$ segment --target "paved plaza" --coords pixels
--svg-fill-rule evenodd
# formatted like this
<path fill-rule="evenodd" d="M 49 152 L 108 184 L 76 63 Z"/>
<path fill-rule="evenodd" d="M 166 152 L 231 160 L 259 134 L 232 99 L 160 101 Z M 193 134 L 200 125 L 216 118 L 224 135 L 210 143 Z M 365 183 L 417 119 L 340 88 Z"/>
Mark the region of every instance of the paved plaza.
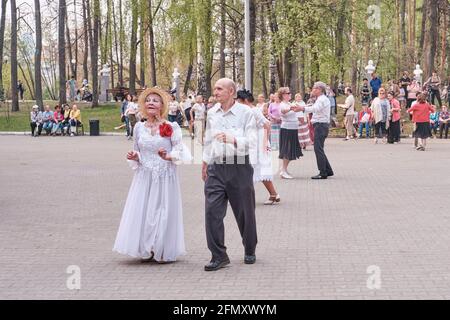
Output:
<path fill-rule="evenodd" d="M 418 299 L 450 299 L 450 141 L 431 139 L 426 152 L 413 151 L 411 139 L 405 139 L 398 145 L 374 145 L 372 140 L 347 141 L 327 139 L 326 150 L 336 176 L 324 181 L 313 181 L 309 177 L 317 173 L 314 153 L 310 147 L 303 158 L 293 163 L 290 170 L 296 180 L 274 180 L 283 202 L 276 206 L 264 206 L 267 195 L 261 183 L 256 186 L 258 242 L 256 265 L 243 264 L 243 249 L 235 220 L 230 208 L 226 220 L 226 242 L 231 263 L 228 267 L 216 272 L 204 272 L 203 267 L 210 259 L 204 228 L 204 199 L 200 165 L 182 165 L 179 170 L 183 199 L 186 244 L 188 253 L 175 263 L 163 265 L 147 263 L 111 252 L 133 172 L 126 163 L 125 155 L 133 143 L 120 136 L 80 137 L 60 137 L 0 136 L 0 299 Z M 68 266 L 78 266 L 80 273 L 80 289 L 70 290 L 71 270 Z"/>

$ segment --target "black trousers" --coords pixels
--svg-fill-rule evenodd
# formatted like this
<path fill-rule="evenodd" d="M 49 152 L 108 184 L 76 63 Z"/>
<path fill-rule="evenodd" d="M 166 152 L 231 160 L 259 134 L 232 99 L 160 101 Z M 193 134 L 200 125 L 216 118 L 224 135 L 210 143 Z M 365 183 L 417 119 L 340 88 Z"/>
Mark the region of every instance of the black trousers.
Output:
<path fill-rule="evenodd" d="M 435 98 L 436 97 L 438 101 L 440 108 L 442 105 L 442 103 L 440 94 L 440 90 L 438 89 L 431 89 L 430 96 L 430 103 L 433 104 L 434 104 Z"/>
<path fill-rule="evenodd" d="M 208 165 L 207 172 L 208 176 L 206 180 L 204 189 L 205 195 L 205 208 L 206 234 L 208 247 L 212 254 L 212 260 L 223 260 L 228 257 L 226 251 L 223 219 L 225 218 L 228 202 L 229 202 L 237 222 L 246 254 L 251 255 L 255 253 L 257 241 L 255 210 L 255 194 L 253 180 L 253 167 L 248 161 L 244 164 L 214 164 Z"/>
<path fill-rule="evenodd" d="M 328 176 L 334 174 L 330 164 L 324 151 L 324 144 L 329 132 L 329 123 L 313 123 L 314 131 L 314 149 L 316 157 L 317 165 L 321 176 Z"/>
<path fill-rule="evenodd" d="M 390 123 L 388 131 L 388 143 L 390 143 L 399 142 L 400 140 L 401 129 L 400 126 L 400 120 L 394 122 L 392 121 L 390 121 Z"/>
<path fill-rule="evenodd" d="M 30 124 L 32 136 L 36 135 L 35 134 L 36 126 L 38 129 L 37 135 L 41 135 L 42 129 L 43 128 L 42 124 L 39 124 L 39 126 L 34 122 L 30 122 Z"/>
<path fill-rule="evenodd" d="M 440 129 L 439 127 L 440 133 L 440 138 L 442 138 L 443 134 L 444 130 L 445 132 L 445 139 L 449 138 L 448 137 L 448 135 L 450 124 L 450 122 L 445 123 L 441 122 L 440 125 Z"/>

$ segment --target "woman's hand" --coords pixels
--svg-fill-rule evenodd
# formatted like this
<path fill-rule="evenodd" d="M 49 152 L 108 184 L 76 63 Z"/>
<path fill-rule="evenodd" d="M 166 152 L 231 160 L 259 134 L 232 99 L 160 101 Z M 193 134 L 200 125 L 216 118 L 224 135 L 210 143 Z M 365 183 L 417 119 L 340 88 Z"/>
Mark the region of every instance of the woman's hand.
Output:
<path fill-rule="evenodd" d="M 130 160 L 139 161 L 139 157 L 137 152 L 133 151 L 129 151 L 127 154 L 127 159 Z"/>
<path fill-rule="evenodd" d="M 170 161 L 172 160 L 170 156 L 169 157 L 167 152 L 164 148 L 160 148 L 158 151 L 158 154 L 163 160 Z"/>

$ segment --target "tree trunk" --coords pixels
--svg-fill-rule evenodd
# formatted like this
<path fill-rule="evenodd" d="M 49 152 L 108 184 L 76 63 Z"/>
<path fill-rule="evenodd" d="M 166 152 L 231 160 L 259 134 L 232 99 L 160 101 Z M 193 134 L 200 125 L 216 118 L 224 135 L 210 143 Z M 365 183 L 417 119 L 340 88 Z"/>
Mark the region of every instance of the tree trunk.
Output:
<path fill-rule="evenodd" d="M 16 0 L 11 0 L 10 4 L 11 10 L 11 46 L 10 50 L 11 68 L 11 91 L 12 107 L 12 111 L 15 112 L 19 111 L 19 101 L 17 85 L 18 85 L 18 71 L 17 48 L 17 11 Z"/>
<path fill-rule="evenodd" d="M 254 46 L 256 38 L 256 5 L 255 0 L 250 0 L 250 33 L 251 53 L 251 57 L 250 61 L 251 67 L 251 79 L 250 84 L 251 82 L 251 87 L 247 89 L 253 92 L 254 84 L 254 74 L 255 50 L 255 46 Z"/>
<path fill-rule="evenodd" d="M 89 51 L 89 25 L 87 15 L 87 11 L 88 9 L 86 3 L 87 0 L 83 0 L 82 3 L 83 18 L 84 38 L 84 47 L 83 68 L 83 79 L 84 79 L 88 80 L 89 78 L 88 61 Z"/>
<path fill-rule="evenodd" d="M 303 97 L 305 93 L 305 51 L 303 45 L 301 45 L 299 53 L 299 90 L 302 96 Z"/>
<path fill-rule="evenodd" d="M 443 1 L 442 4 L 442 23 L 443 27 L 441 28 L 442 32 L 441 37 L 441 51 L 440 58 L 441 56 L 440 67 L 440 74 L 442 78 L 442 80 L 445 76 L 445 70 L 446 56 L 447 44 L 448 22 L 448 14 L 450 5 L 447 1 Z"/>
<path fill-rule="evenodd" d="M 193 70 L 193 63 L 191 62 L 188 67 L 186 79 L 184 86 L 184 90 L 183 91 L 186 96 L 187 94 L 189 89 L 192 76 Z M 192 58 L 191 61 L 193 60 Z"/>
<path fill-rule="evenodd" d="M 137 42 L 138 15 L 138 0 L 131 0 L 131 12 L 132 18 L 131 27 L 130 48 L 129 81 L 129 90 L 132 95 L 136 93 L 135 87 L 136 83 L 136 64 L 137 46 L 136 42 Z"/>
<path fill-rule="evenodd" d="M 408 25 L 409 23 L 409 44 L 408 46 L 411 60 L 415 66 L 417 61 L 416 50 L 416 44 L 415 46 L 416 38 L 415 40 L 416 34 L 416 0 L 410 0 L 412 1 L 408 1 L 409 9 L 409 14 L 408 16 L 409 20 Z"/>
<path fill-rule="evenodd" d="M 423 59 L 423 68 L 425 79 L 431 76 L 432 71 L 434 70 L 435 64 L 435 58 L 437 49 L 438 33 L 438 7 L 431 2 L 431 0 L 427 0 L 426 3 L 428 8 L 427 13 L 427 22 L 424 36 Z"/>
<path fill-rule="evenodd" d="M 221 14 L 220 15 L 221 23 L 220 44 L 219 52 L 220 56 L 220 78 L 225 78 L 226 75 L 225 70 L 225 64 L 226 62 L 225 57 L 225 53 L 224 51 L 226 47 L 226 0 L 221 0 L 220 5 L 220 10 Z"/>
<path fill-rule="evenodd" d="M 65 22 L 66 38 L 67 44 L 66 42 L 67 47 L 68 59 L 70 67 L 70 75 L 75 77 L 75 65 L 76 64 L 72 63 L 73 57 L 72 48 L 72 44 L 71 40 L 69 27 L 68 22 L 68 14 L 67 7 L 64 9 L 66 10 L 65 15 Z M 69 77 L 69 74 L 66 75 Z"/>
<path fill-rule="evenodd" d="M 100 18 L 100 5 L 99 0 L 93 0 L 93 4 L 94 8 L 93 13 L 94 24 L 93 31 L 93 39 L 91 49 L 91 58 L 92 80 L 92 91 L 93 97 L 92 108 L 98 107 L 98 58 L 99 40 Z"/>
<path fill-rule="evenodd" d="M 125 42 L 124 27 L 123 21 L 122 6 L 122 0 L 119 0 L 119 24 L 120 28 L 119 32 L 120 54 L 119 69 L 119 82 L 122 87 L 124 85 L 123 70 L 123 59 L 124 53 L 123 46 Z"/>
<path fill-rule="evenodd" d="M 146 65 L 145 44 L 145 27 L 146 15 L 145 4 L 143 0 L 139 7 L 143 9 L 142 10 L 140 16 L 139 36 L 140 56 L 140 86 L 143 88 L 145 85 L 145 71 Z"/>
<path fill-rule="evenodd" d="M 115 10 L 115 4 L 113 0 L 112 7 L 113 26 L 114 30 L 114 44 L 116 59 L 116 65 L 118 65 L 118 82 L 120 86 L 120 72 L 119 55 L 118 42 L 119 42 L 118 38 L 117 29 L 117 24 Z M 114 69 L 112 56 L 111 59 L 111 70 L 113 70 Z M 112 80 L 112 87 L 113 89 L 115 85 L 113 81 L 115 80 Z"/>
<path fill-rule="evenodd" d="M 357 30 L 356 21 L 357 17 L 356 12 L 357 3 L 356 0 L 352 0 L 352 14 L 351 33 L 350 37 L 351 49 L 351 85 L 352 91 L 355 95 L 356 94 L 357 82 L 357 78 L 358 74 L 357 69 Z"/>
<path fill-rule="evenodd" d="M 76 0 L 74 0 L 73 5 L 74 3 L 74 10 L 75 28 L 75 47 L 74 51 L 75 53 L 74 55 L 75 63 L 73 67 L 74 72 L 73 76 L 74 74 L 75 79 L 77 79 L 78 63 L 78 50 L 79 52 L 78 45 L 79 41 L 78 36 L 78 28 L 77 9 Z"/>
<path fill-rule="evenodd" d="M 35 100 L 35 97 L 34 93 L 33 82 L 30 86 L 30 84 L 24 70 L 23 69 L 20 63 L 18 63 L 19 70 L 21 71 L 22 77 L 25 82 L 26 86 L 28 89 L 30 93 L 31 100 Z"/>
<path fill-rule="evenodd" d="M 149 24 L 149 41 L 150 57 L 151 83 L 152 87 L 154 87 L 157 85 L 156 70 L 156 59 L 155 44 L 153 26 L 153 19 L 152 4 L 152 0 L 148 0 L 149 10 L 149 20 L 148 18 Z"/>
<path fill-rule="evenodd" d="M 5 94 L 3 84 L 3 57 L 4 39 L 6 24 L 6 10 L 7 0 L 2 0 L 1 3 L 1 10 L 0 31 L 0 101 L 3 101 L 5 98 Z"/>
<path fill-rule="evenodd" d="M 422 14 L 421 33 L 420 37 L 419 48 L 422 50 L 418 50 L 418 57 L 419 61 L 422 61 L 423 51 L 425 41 L 426 27 L 428 15 L 427 13 L 428 11 L 428 1 L 430 0 L 423 0 L 422 7 Z"/>
<path fill-rule="evenodd" d="M 345 24 L 346 20 L 346 8 L 348 0 L 342 0 L 339 8 L 337 13 L 338 17 L 336 31 L 336 57 L 338 69 L 336 74 L 333 77 L 334 80 L 332 84 L 333 88 L 337 88 L 338 80 L 344 80 L 342 79 L 337 79 L 343 76 L 344 70 L 344 44 L 343 40 Z"/>
<path fill-rule="evenodd" d="M 65 38 L 66 4 L 66 0 L 59 0 L 58 15 L 58 51 L 59 73 L 59 101 L 60 105 L 61 105 L 67 102 L 66 91 L 66 72 L 65 68 L 66 64 L 65 53 Z"/>

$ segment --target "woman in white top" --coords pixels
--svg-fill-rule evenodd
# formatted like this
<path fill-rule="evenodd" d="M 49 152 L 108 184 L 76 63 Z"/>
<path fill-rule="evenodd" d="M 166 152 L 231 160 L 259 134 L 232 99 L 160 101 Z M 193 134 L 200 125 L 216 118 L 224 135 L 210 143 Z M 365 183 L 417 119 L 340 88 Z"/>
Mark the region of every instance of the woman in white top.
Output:
<path fill-rule="evenodd" d="M 271 124 L 270 120 L 266 119 L 263 114 L 261 109 L 258 107 L 253 105 L 254 98 L 251 92 L 247 90 L 239 90 L 237 93 L 237 99 L 239 103 L 247 105 L 251 107 L 256 121 L 257 129 L 257 137 L 258 137 L 256 150 L 252 150 L 255 154 L 256 162 L 252 164 L 254 170 L 253 179 L 254 182 L 262 182 L 269 193 L 269 199 L 263 205 L 272 205 L 280 202 L 280 197 L 276 191 L 272 181 L 273 179 L 272 163 L 269 140 L 269 135 Z"/>
<path fill-rule="evenodd" d="M 191 115 L 191 121 L 193 122 L 194 126 L 194 134 L 197 138 L 198 143 L 202 144 L 203 146 L 203 140 L 205 124 L 205 116 L 206 110 L 205 106 L 203 102 L 203 98 L 200 94 L 196 98 L 196 102 L 190 111 Z"/>
<path fill-rule="evenodd" d="M 129 133 L 128 137 L 129 141 L 133 136 L 134 128 L 136 124 L 137 120 L 137 115 L 139 107 L 138 102 L 138 97 L 136 96 L 132 96 L 132 101 L 128 103 L 127 108 L 124 115 L 128 118 Z"/>
<path fill-rule="evenodd" d="M 307 115 L 302 111 L 298 112 L 297 113 L 297 117 L 299 122 L 298 133 L 298 137 L 300 145 L 303 150 L 305 150 L 307 146 L 311 144 L 309 129 L 308 120 Z M 295 96 L 295 101 L 293 104 L 296 106 L 306 106 L 306 104 L 303 100 L 302 95 L 298 92 Z"/>
<path fill-rule="evenodd" d="M 182 108 L 180 104 L 176 101 L 175 95 L 171 95 L 171 100 L 169 103 L 169 109 L 168 118 L 169 122 L 177 122 L 181 127 L 183 122 L 184 117 L 184 113 Z"/>
<path fill-rule="evenodd" d="M 168 98 L 165 92 L 156 88 L 148 88 L 140 95 L 139 104 L 142 112 L 147 120 L 136 124 L 134 148 L 127 155 L 128 162 L 135 172 L 128 194 L 113 250 L 133 257 L 160 262 L 167 262 L 176 261 L 177 257 L 185 253 L 181 195 L 176 164 L 186 161 L 190 161 L 191 157 L 188 148 L 183 145 L 181 129 L 176 122 L 172 123 L 165 120 L 168 110 Z"/>
<path fill-rule="evenodd" d="M 298 130 L 299 124 L 296 112 L 300 112 L 300 107 L 291 105 L 290 103 L 291 97 L 291 93 L 289 87 L 283 87 L 278 90 L 278 95 L 281 101 L 280 107 L 281 115 L 280 140 L 279 159 L 282 159 L 282 166 L 280 173 L 281 178 L 286 179 L 293 179 L 292 175 L 289 174 L 287 170 L 290 161 L 295 160 L 303 156 L 298 137 Z"/>

